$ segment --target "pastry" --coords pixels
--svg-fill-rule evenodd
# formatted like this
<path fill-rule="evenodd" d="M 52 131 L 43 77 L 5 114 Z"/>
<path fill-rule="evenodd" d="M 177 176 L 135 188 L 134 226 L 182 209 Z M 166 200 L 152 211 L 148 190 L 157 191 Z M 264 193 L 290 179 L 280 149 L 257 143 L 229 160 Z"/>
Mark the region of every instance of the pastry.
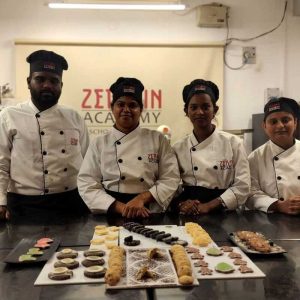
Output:
<path fill-rule="evenodd" d="M 232 252 L 233 250 L 233 248 L 229 246 L 222 246 L 220 247 L 223 252 Z"/>
<path fill-rule="evenodd" d="M 95 230 L 102 230 L 106 229 L 106 225 L 96 225 L 95 228 Z"/>
<path fill-rule="evenodd" d="M 219 256 L 223 255 L 223 252 L 219 249 L 215 247 L 210 247 L 212 248 L 208 248 L 206 252 L 207 255 L 214 256 Z"/>
<path fill-rule="evenodd" d="M 29 262 L 34 261 L 38 258 L 31 256 L 33 255 L 24 254 L 20 256 L 19 255 L 18 261 L 21 262 Z"/>
<path fill-rule="evenodd" d="M 160 252 L 158 248 L 152 248 L 147 251 L 147 256 L 149 259 L 150 260 L 156 258 L 160 258 L 164 257 L 164 256 L 161 251 Z"/>
<path fill-rule="evenodd" d="M 83 254 L 84 254 L 85 257 L 90 256 L 99 256 L 101 257 L 105 255 L 105 251 L 97 249 L 87 249 L 89 250 L 85 250 Z"/>
<path fill-rule="evenodd" d="M 178 277 L 183 276 L 183 275 L 192 276 L 192 271 L 191 266 L 187 265 L 182 265 L 182 264 L 177 267 L 177 271 Z"/>
<path fill-rule="evenodd" d="M 199 273 L 201 273 L 201 275 L 212 275 L 213 274 L 213 270 L 210 269 L 206 267 L 201 267 Z"/>
<path fill-rule="evenodd" d="M 239 268 L 239 271 L 242 273 L 253 273 L 253 269 L 252 269 L 245 265 L 241 265 Z"/>
<path fill-rule="evenodd" d="M 121 229 L 117 226 L 111 226 L 107 228 L 109 229 L 109 230 L 113 232 L 117 232 Z"/>
<path fill-rule="evenodd" d="M 176 245 L 187 246 L 188 244 L 188 242 L 184 240 L 175 240 L 177 241 L 173 241 L 172 240 L 171 245 Z"/>
<path fill-rule="evenodd" d="M 136 246 L 140 244 L 140 240 L 133 240 L 133 236 L 127 236 L 129 237 L 125 237 L 124 240 L 124 245 L 129 246 Z"/>
<path fill-rule="evenodd" d="M 37 256 L 41 256 L 45 253 L 38 248 L 31 248 L 29 249 L 28 249 L 27 253 L 28 255 Z"/>
<path fill-rule="evenodd" d="M 64 249 L 59 252 L 58 251 L 57 258 L 60 259 L 69 258 L 73 258 L 73 259 L 77 257 L 78 256 L 78 252 L 74 250 L 69 248 L 66 248 Z"/>
<path fill-rule="evenodd" d="M 199 253 L 199 249 L 192 247 L 186 247 L 185 249 L 187 253 Z"/>
<path fill-rule="evenodd" d="M 185 285 L 189 285 L 193 284 L 194 280 L 195 279 L 191 276 L 185 275 L 181 276 L 180 275 L 179 280 L 178 278 L 180 284 Z"/>
<path fill-rule="evenodd" d="M 109 255 L 108 262 L 108 268 L 105 274 L 105 282 L 110 285 L 116 285 L 119 281 L 122 275 L 123 269 L 123 263 L 125 254 L 125 250 L 121 247 L 117 246 L 114 246 L 111 250 Z"/>
<path fill-rule="evenodd" d="M 229 257 L 233 259 L 239 258 L 240 260 L 242 257 L 242 255 L 238 253 L 234 252 L 232 252 L 228 254 L 228 258 Z"/>
<path fill-rule="evenodd" d="M 58 267 L 60 268 L 55 268 L 53 271 L 48 274 L 48 278 L 52 280 L 66 280 L 72 278 L 73 274 L 73 272 L 67 268 L 65 267 Z"/>
<path fill-rule="evenodd" d="M 205 257 L 201 254 L 199 253 L 194 253 L 191 255 L 191 259 L 197 259 L 201 260 Z"/>
<path fill-rule="evenodd" d="M 215 270 L 220 273 L 225 273 L 225 274 L 234 272 L 234 268 L 230 264 L 223 262 L 218 263 L 215 267 Z"/>
<path fill-rule="evenodd" d="M 100 245 L 104 243 L 105 239 L 103 238 L 95 238 L 97 239 L 93 239 L 90 241 L 91 245 Z"/>
<path fill-rule="evenodd" d="M 111 241 L 117 240 L 118 239 L 118 235 L 112 234 L 110 234 L 106 236 L 106 240 Z"/>
<path fill-rule="evenodd" d="M 53 243 L 53 239 L 45 237 L 46 238 L 42 238 L 38 240 L 37 239 L 37 243 L 49 243 L 47 244 Z"/>
<path fill-rule="evenodd" d="M 100 236 L 105 235 L 107 235 L 109 233 L 108 229 L 104 228 L 104 229 L 95 230 L 95 234 Z"/>
<path fill-rule="evenodd" d="M 69 269 L 74 269 L 79 267 L 79 262 L 71 258 L 66 258 L 62 259 L 54 263 L 54 267 L 57 268 L 61 267 L 65 267 Z"/>
<path fill-rule="evenodd" d="M 208 267 L 208 263 L 203 260 L 200 260 L 194 263 L 195 268 L 196 267 Z"/>
<path fill-rule="evenodd" d="M 158 278 L 158 277 L 157 273 L 154 272 L 150 270 L 149 269 L 147 266 L 142 266 L 138 271 L 135 276 L 137 280 L 144 280 L 148 278 L 154 279 L 154 280 Z"/>
<path fill-rule="evenodd" d="M 37 243 L 33 246 L 40 249 L 46 249 L 50 247 L 50 244 L 49 244 L 45 242 L 39 242 L 41 243 Z"/>
<path fill-rule="evenodd" d="M 109 241 L 105 242 L 105 245 L 107 249 L 111 249 L 116 246 L 116 243 L 114 242 L 107 242 Z"/>
<path fill-rule="evenodd" d="M 98 256 L 88 256 L 82 261 L 82 265 L 86 267 L 94 266 L 97 265 L 101 266 L 105 264 L 105 263 L 104 259 Z"/>
<path fill-rule="evenodd" d="M 247 265 L 247 262 L 244 260 L 237 258 L 233 261 L 234 266 L 235 265 Z"/>
<path fill-rule="evenodd" d="M 105 267 L 101 266 L 93 266 L 86 268 L 84 271 L 84 275 L 89 278 L 100 278 L 104 277 L 105 274 L 107 270 Z"/>

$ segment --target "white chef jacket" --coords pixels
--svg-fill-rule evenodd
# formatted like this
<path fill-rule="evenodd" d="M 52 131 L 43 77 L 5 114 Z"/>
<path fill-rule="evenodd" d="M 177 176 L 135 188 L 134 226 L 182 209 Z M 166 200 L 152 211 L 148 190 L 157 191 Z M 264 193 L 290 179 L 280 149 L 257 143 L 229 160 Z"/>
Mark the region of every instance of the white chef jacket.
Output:
<path fill-rule="evenodd" d="M 220 196 L 228 209 L 232 210 L 243 204 L 246 200 L 250 189 L 250 180 L 249 167 L 245 150 L 241 139 L 234 135 L 221 131 L 216 128 L 212 134 L 200 144 L 193 133 L 174 144 L 173 148 L 176 152 L 183 185 L 190 186 L 199 186 L 211 189 L 227 189 Z"/>
<path fill-rule="evenodd" d="M 0 114 L 0 205 L 6 205 L 7 201 L 6 196 L 7 192 L 28 195 L 38 195 L 58 193 L 69 191 L 77 187 L 77 175 L 83 159 L 88 147 L 89 139 L 88 132 L 83 120 L 77 112 L 71 109 L 59 105 L 55 105 L 44 111 L 40 112 L 31 101 L 5 108 Z"/>
<path fill-rule="evenodd" d="M 279 200 L 283 200 L 295 195 L 300 195 L 300 143 L 297 139 L 293 146 L 286 150 L 282 149 L 270 140 L 252 152 L 248 158 L 250 166 L 251 178 L 251 191 L 250 196 L 246 203 L 246 206 L 251 209 L 255 209 L 267 212 L 270 205 Z"/>
<path fill-rule="evenodd" d="M 91 210 L 96 212 L 103 213 L 107 211 L 109 207 L 116 199 L 106 193 L 105 189 L 112 191 L 121 193 L 136 194 L 148 191 L 152 194 L 156 201 L 150 204 L 150 211 L 157 212 L 165 211 L 169 204 L 173 195 L 177 189 L 180 179 L 177 161 L 174 152 L 166 138 L 160 132 L 138 127 L 127 135 L 114 128 L 105 135 L 99 136 L 92 141 L 88 149 L 78 176 L 78 188 L 81 196 Z"/>

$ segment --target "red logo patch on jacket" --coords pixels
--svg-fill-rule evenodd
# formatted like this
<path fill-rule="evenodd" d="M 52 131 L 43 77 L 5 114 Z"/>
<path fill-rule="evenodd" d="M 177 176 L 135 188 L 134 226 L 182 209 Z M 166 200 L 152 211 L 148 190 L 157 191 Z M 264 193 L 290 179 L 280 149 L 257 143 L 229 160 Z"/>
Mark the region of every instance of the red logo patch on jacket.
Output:
<path fill-rule="evenodd" d="M 74 138 L 71 138 L 70 140 L 70 144 L 76 146 L 78 143 L 78 139 Z"/>
<path fill-rule="evenodd" d="M 223 170 L 229 169 L 233 169 L 233 160 L 229 160 L 225 159 L 225 160 L 220 161 L 220 169 Z"/>
<path fill-rule="evenodd" d="M 148 161 L 151 163 L 158 163 L 159 161 L 158 154 L 156 153 L 152 153 L 148 154 Z"/>

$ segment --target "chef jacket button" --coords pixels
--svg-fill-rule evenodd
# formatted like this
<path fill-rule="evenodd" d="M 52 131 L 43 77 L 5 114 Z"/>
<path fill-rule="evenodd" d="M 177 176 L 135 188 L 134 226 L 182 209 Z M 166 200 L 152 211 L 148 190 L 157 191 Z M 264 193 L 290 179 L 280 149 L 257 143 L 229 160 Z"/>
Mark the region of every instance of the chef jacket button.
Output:
<path fill-rule="evenodd" d="M 198 167 L 196 166 L 193 168 L 196 172 L 198 169 Z"/>
<path fill-rule="evenodd" d="M 218 166 L 217 167 L 216 165 L 212 167 L 216 170 L 218 169 Z"/>
<path fill-rule="evenodd" d="M 142 160 L 142 157 L 140 156 L 139 155 L 138 160 Z"/>
<path fill-rule="evenodd" d="M 64 172 L 68 171 L 67 170 L 67 168 L 64 168 Z"/>
<path fill-rule="evenodd" d="M 278 161 L 280 159 L 276 156 L 275 155 L 274 160 Z"/>
<path fill-rule="evenodd" d="M 196 151 L 196 147 L 195 149 L 193 146 L 192 151 Z"/>
<path fill-rule="evenodd" d="M 121 176 L 121 180 L 125 180 L 125 176 Z"/>
<path fill-rule="evenodd" d="M 118 159 L 118 162 L 121 163 L 124 161 L 122 159 Z"/>
<path fill-rule="evenodd" d="M 48 174 L 48 170 L 46 170 L 45 169 L 44 174 Z"/>
<path fill-rule="evenodd" d="M 62 131 L 60 131 L 60 135 L 63 135 L 65 133 Z"/>
<path fill-rule="evenodd" d="M 122 143 L 119 141 L 117 141 L 116 144 L 119 145 Z"/>
<path fill-rule="evenodd" d="M 39 119 L 40 115 L 38 113 L 35 115 L 37 119 L 38 117 Z"/>
<path fill-rule="evenodd" d="M 45 193 L 49 193 L 49 189 L 45 189 L 44 191 Z"/>
<path fill-rule="evenodd" d="M 282 197 L 280 197 L 279 200 L 283 201 L 285 199 Z"/>
<path fill-rule="evenodd" d="M 144 178 L 140 178 L 140 182 L 144 182 Z"/>
<path fill-rule="evenodd" d="M 67 151 L 64 149 L 62 149 L 61 152 L 64 153 Z"/>
<path fill-rule="evenodd" d="M 300 180 L 300 176 L 298 176 L 297 179 Z"/>
<path fill-rule="evenodd" d="M 70 188 L 66 187 L 63 189 L 67 190 Z"/>
<path fill-rule="evenodd" d="M 281 176 L 277 176 L 277 180 L 281 180 L 283 178 Z"/>
<path fill-rule="evenodd" d="M 41 135 L 44 135 L 46 133 L 43 131 L 41 131 Z"/>
<path fill-rule="evenodd" d="M 47 155 L 47 152 L 45 151 L 43 151 L 43 155 Z"/>

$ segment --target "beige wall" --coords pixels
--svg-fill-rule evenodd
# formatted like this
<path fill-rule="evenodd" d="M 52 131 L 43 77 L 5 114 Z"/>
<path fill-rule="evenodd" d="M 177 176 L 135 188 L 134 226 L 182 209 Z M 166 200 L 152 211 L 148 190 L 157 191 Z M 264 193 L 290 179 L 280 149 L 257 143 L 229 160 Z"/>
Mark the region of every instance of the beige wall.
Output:
<path fill-rule="evenodd" d="M 33 51 L 46 48 L 65 56 L 69 64 L 69 70 L 64 72 L 63 78 L 64 86 L 60 103 L 67 105 L 79 111 L 85 120 L 92 136 L 103 133 L 114 124 L 109 104 L 110 102 L 109 87 L 120 76 L 139 78 L 145 86 L 144 101 L 145 108 L 141 120 L 141 125 L 156 130 L 159 125 L 168 125 L 172 132 L 172 143 L 191 132 L 191 125 L 183 111 L 182 88 L 196 78 L 203 78 L 214 81 L 220 88 L 220 99 L 218 103 L 220 110 L 217 117 L 218 126 L 222 128 L 223 63 L 223 46 L 165 46 L 145 45 L 141 46 L 88 44 L 76 45 L 57 45 L 53 44 L 43 45 L 18 42 L 16 46 L 16 77 L 17 99 L 28 99 L 28 91 L 25 79 L 28 75 L 29 66 L 25 59 Z"/>

